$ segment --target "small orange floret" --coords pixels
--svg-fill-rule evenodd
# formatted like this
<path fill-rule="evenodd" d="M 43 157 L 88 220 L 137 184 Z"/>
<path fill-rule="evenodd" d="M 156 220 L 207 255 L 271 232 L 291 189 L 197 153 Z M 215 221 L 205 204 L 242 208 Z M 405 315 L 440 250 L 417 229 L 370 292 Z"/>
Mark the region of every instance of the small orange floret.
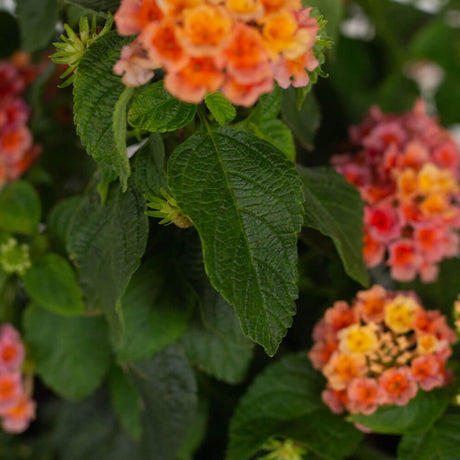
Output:
<path fill-rule="evenodd" d="M 177 27 L 173 21 L 169 19 L 165 19 L 159 24 L 153 23 L 146 27 L 139 37 L 151 60 L 159 63 L 169 70 L 173 71 L 179 69 L 185 65 L 189 59 L 182 47 L 177 36 Z"/>
<path fill-rule="evenodd" d="M 198 57 L 203 56 L 215 56 L 229 38 L 232 27 L 232 21 L 229 15 L 225 9 L 221 7 L 209 5 L 200 5 L 194 8 L 184 11 L 184 20 L 183 33 L 180 34 L 182 44 L 189 55 Z"/>
<path fill-rule="evenodd" d="M 189 60 L 188 64 L 176 72 L 169 72 L 165 78 L 165 88 L 172 94 L 180 98 L 186 102 L 193 103 L 197 103 L 201 101 L 207 92 L 214 92 L 218 90 L 224 80 L 224 76 L 221 69 L 212 58 L 193 58 Z"/>

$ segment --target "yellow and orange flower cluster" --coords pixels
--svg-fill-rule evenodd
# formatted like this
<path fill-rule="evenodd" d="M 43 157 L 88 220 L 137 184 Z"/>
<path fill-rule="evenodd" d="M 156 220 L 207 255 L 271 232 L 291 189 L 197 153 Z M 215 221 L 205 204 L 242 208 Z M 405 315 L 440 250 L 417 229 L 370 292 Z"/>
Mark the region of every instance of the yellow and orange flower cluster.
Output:
<path fill-rule="evenodd" d="M 375 284 L 371 289 L 359 292 L 351 304 L 340 300 L 325 312 L 324 316 L 315 327 L 313 333 L 314 345 L 309 353 L 313 366 L 322 372 L 327 379 L 327 387 L 322 394 L 322 399 L 334 413 L 341 413 L 344 409 L 353 414 L 372 414 L 379 406 L 395 404 L 402 407 L 415 397 L 420 388 L 426 392 L 450 382 L 451 376 L 445 365 L 452 352 L 451 346 L 456 340 L 456 333 L 447 325 L 445 317 L 435 310 L 425 310 L 413 292 L 390 292 Z"/>
<path fill-rule="evenodd" d="M 120 35 L 130 35 L 139 34 L 135 41 L 122 49 L 121 58 L 114 67 L 115 74 L 123 75 L 123 82 L 128 86 L 137 86 L 145 83 L 153 77 L 153 70 L 159 68 L 166 69 L 165 87 L 174 96 L 186 102 L 199 103 L 206 94 L 221 90 L 227 99 L 237 105 L 250 106 L 263 94 L 273 90 L 275 79 L 283 89 L 289 86 L 302 87 L 309 83 L 308 71 L 313 71 L 318 65 L 313 49 L 319 28 L 317 20 L 310 16 L 311 8 L 302 8 L 301 0 L 123 0 L 114 18 Z"/>
<path fill-rule="evenodd" d="M 423 282 L 430 282 L 436 279 L 441 261 L 445 258 L 454 256 L 459 252 L 460 206 L 460 190 L 458 183 L 460 169 L 460 152 L 451 134 L 441 127 L 436 119 L 426 115 L 424 105 L 420 100 L 413 110 L 402 115 L 383 114 L 379 109 L 373 108 L 362 124 L 351 128 L 350 135 L 355 154 L 343 154 L 333 157 L 332 162 L 336 169 L 358 188 L 365 203 L 364 232 L 364 257 L 369 268 L 378 265 L 387 257 L 386 264 L 390 266 L 392 277 L 399 281 L 410 281 L 419 274 Z"/>

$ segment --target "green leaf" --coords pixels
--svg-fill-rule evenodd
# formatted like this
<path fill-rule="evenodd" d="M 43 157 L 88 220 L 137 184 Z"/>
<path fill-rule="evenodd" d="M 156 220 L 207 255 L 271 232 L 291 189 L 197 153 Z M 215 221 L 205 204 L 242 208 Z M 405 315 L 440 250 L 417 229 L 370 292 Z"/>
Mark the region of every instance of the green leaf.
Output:
<path fill-rule="evenodd" d="M 325 459 L 338 460 L 344 458 L 352 453 L 362 437 L 361 433 L 338 416 L 333 414 L 322 403 L 320 394 L 324 387 L 324 380 L 321 375 L 313 370 L 306 356 L 290 355 L 266 368 L 253 382 L 245 396 L 241 399 L 232 419 L 230 427 L 229 443 L 226 460 L 247 460 L 258 452 L 266 441 L 273 436 L 286 436 L 304 444 L 319 457 Z"/>
<path fill-rule="evenodd" d="M 398 447 L 398 460 L 447 460 L 460 458 L 460 414 L 458 408 L 454 408 L 451 413 L 447 413 L 443 416 L 428 430 L 421 433 L 404 435 Z"/>
<path fill-rule="evenodd" d="M 120 367 L 113 367 L 109 377 L 110 391 L 112 403 L 114 409 L 118 417 L 120 423 L 126 432 L 134 439 L 138 441 L 142 435 L 142 427 L 140 418 L 141 402 L 139 393 L 128 377 Z"/>
<path fill-rule="evenodd" d="M 31 185 L 24 181 L 18 181 L 5 187 L 0 193 L 0 229 L 10 232 L 24 234 L 32 234 L 37 232 L 41 214 L 41 205 L 39 197 L 35 190 Z"/>
<path fill-rule="evenodd" d="M 305 216 L 304 225 L 315 229 L 332 239 L 342 260 L 345 269 L 348 275 L 366 287 L 369 282 L 369 276 L 363 258 L 363 203 L 356 188 L 350 184 L 339 174 L 332 169 L 324 168 L 305 168 L 298 166 L 299 172 L 304 184 L 305 204 Z"/>
<path fill-rule="evenodd" d="M 208 108 L 218 123 L 222 126 L 224 126 L 231 122 L 237 115 L 236 108 L 219 92 L 211 93 L 206 95 L 205 99 L 205 103 Z"/>
<path fill-rule="evenodd" d="M 146 454 L 144 459 L 165 460 L 176 460 L 176 455 L 182 446 L 197 411 L 197 390 L 193 371 L 182 350 L 175 344 L 155 355 L 151 360 L 138 362 L 130 368 L 133 382 L 137 387 L 142 397 L 143 408 L 141 419 L 143 424 L 144 436 L 141 441 L 142 450 Z"/>
<path fill-rule="evenodd" d="M 129 172 L 128 162 L 127 158 L 119 148 L 123 140 L 123 132 L 120 132 L 120 125 L 123 120 L 122 112 L 125 108 L 129 91 L 124 92 L 125 88 L 119 77 L 112 72 L 113 65 L 119 59 L 122 46 L 127 45 L 131 39 L 121 38 L 113 31 L 101 37 L 89 47 L 80 62 L 75 76 L 74 89 L 74 109 L 77 132 L 88 153 L 98 162 L 102 162 L 111 167 L 122 179 L 124 185 Z M 117 131 L 113 131 L 116 126 Z M 124 97 L 120 99 L 123 93 Z"/>
<path fill-rule="evenodd" d="M 155 134 L 151 135 L 148 141 L 136 152 L 135 159 L 135 174 L 136 184 L 140 192 L 145 196 L 154 196 L 161 197 L 161 189 L 167 189 L 167 183 L 165 173 L 165 151 L 163 141 L 160 134 Z"/>
<path fill-rule="evenodd" d="M 127 124 L 127 108 L 135 89 L 131 87 L 126 87 L 121 94 L 119 99 L 115 105 L 112 122 L 113 123 L 112 127 L 114 134 L 116 149 L 118 155 L 119 175 L 123 191 L 126 191 L 127 185 L 127 181 L 131 173 L 130 166 L 127 154 L 126 140 Z"/>
<path fill-rule="evenodd" d="M 282 119 L 292 131 L 299 144 L 308 150 L 312 150 L 314 146 L 314 139 L 321 122 L 321 114 L 319 105 L 313 93 L 308 93 L 303 102 L 300 111 L 297 107 L 297 97 L 295 88 L 291 87 L 283 92 L 282 105 Z"/>
<path fill-rule="evenodd" d="M 276 148 L 244 131 L 225 128 L 218 128 L 207 133 L 197 133 L 177 148 L 170 158 L 168 166 L 168 180 L 173 194 L 182 212 L 192 220 L 201 238 L 206 270 L 213 285 L 235 308 L 244 332 L 252 339 L 265 347 L 268 354 L 273 355 L 291 323 L 295 310 L 294 301 L 297 297 L 297 260 L 296 235 L 300 228 L 303 217 L 301 183 L 293 165 Z"/>
<path fill-rule="evenodd" d="M 33 262 L 32 266 L 27 270 L 23 277 L 27 293 L 36 304 L 50 311 L 64 315 L 79 315 L 84 313 L 85 309 L 82 299 L 82 293 L 77 281 L 74 271 L 68 262 L 60 256 L 52 253 L 48 253 L 39 259 Z"/>
<path fill-rule="evenodd" d="M 163 84 L 163 80 L 149 85 L 142 90 L 134 99 L 128 114 L 129 123 L 136 128 L 154 132 L 162 133 L 176 130 L 185 126 L 191 122 L 195 116 L 196 112 L 196 105 L 182 102 L 176 99 L 165 90 Z"/>
<path fill-rule="evenodd" d="M 16 0 L 16 11 L 20 27 L 22 47 L 23 50 L 30 52 L 40 50 L 48 46 L 52 38 L 55 34 L 55 29 L 58 17 L 58 0 Z"/>
<path fill-rule="evenodd" d="M 174 267 L 171 254 L 165 252 L 154 255 L 143 264 L 133 276 L 121 301 L 121 311 L 123 315 L 125 326 L 124 334 L 119 341 L 115 341 L 114 348 L 120 361 L 133 361 L 148 358 L 179 338 L 186 328 L 197 300 L 194 291 Z"/>
<path fill-rule="evenodd" d="M 428 428 L 439 418 L 446 408 L 449 401 L 449 397 L 445 388 L 427 392 L 420 390 L 415 398 L 406 405 L 401 407 L 395 406 L 385 406 L 380 408 L 373 414 L 368 416 L 359 414 L 349 416 L 351 421 L 360 423 L 375 432 L 382 433 L 401 434 L 419 432 Z"/>
<path fill-rule="evenodd" d="M 4 59 L 9 57 L 20 47 L 19 28 L 15 18 L 12 15 L 5 11 L 0 11 L 0 59 Z"/>
<path fill-rule="evenodd" d="M 92 189 L 86 195 L 73 215 L 68 232 L 68 239 L 67 248 L 70 256 L 77 266 L 80 281 L 84 294 L 88 310 L 101 310 L 106 315 L 113 330 L 118 335 L 121 331 L 121 326 L 117 311 L 117 305 L 132 275 L 137 269 L 145 249 L 148 233 L 148 219 L 145 215 L 145 201 L 131 182 L 126 192 L 122 193 L 120 185 L 116 183 L 112 184 L 108 192 L 106 203 L 102 204 L 96 191 Z"/>
<path fill-rule="evenodd" d="M 188 357 L 199 369 L 220 380 L 233 384 L 242 381 L 246 374 L 253 356 L 254 348 L 252 343 L 243 333 L 238 319 L 233 309 L 225 300 L 211 285 L 205 273 L 202 257 L 201 245 L 197 234 L 189 232 L 184 251 L 179 257 L 180 266 L 183 270 L 184 274 L 194 286 L 200 297 L 200 308 L 181 340 L 184 345 Z"/>
<path fill-rule="evenodd" d="M 107 12 L 107 11 L 111 12 L 115 12 L 118 8 L 120 4 L 120 0 L 66 0 L 72 3 L 79 5 L 83 7 L 91 9 L 95 11 Z"/>
<path fill-rule="evenodd" d="M 25 339 L 38 374 L 45 384 L 62 397 L 75 400 L 83 398 L 93 393 L 102 382 L 106 375 L 111 361 L 111 354 L 107 336 L 106 324 L 103 318 L 91 317 L 73 318 L 60 316 L 35 306 L 28 306 L 24 317 Z"/>
<path fill-rule="evenodd" d="M 48 218 L 48 226 L 53 239 L 59 248 L 65 251 L 68 230 L 71 220 L 73 214 L 77 208 L 81 200 L 81 196 L 73 196 L 71 197 L 59 202 L 51 211 Z"/>
<path fill-rule="evenodd" d="M 295 160 L 296 152 L 293 135 L 289 128 L 279 119 L 273 119 L 269 120 L 263 121 L 258 125 L 259 131 L 258 136 L 272 144 L 284 153 L 289 160 L 293 161 Z"/>
<path fill-rule="evenodd" d="M 258 102 L 255 108 L 251 113 L 249 117 L 250 121 L 258 124 L 265 121 L 272 120 L 278 117 L 278 115 L 281 109 L 281 103 L 283 94 L 283 90 L 277 85 L 276 85 L 274 90 L 270 93 L 264 94 L 260 97 Z"/>

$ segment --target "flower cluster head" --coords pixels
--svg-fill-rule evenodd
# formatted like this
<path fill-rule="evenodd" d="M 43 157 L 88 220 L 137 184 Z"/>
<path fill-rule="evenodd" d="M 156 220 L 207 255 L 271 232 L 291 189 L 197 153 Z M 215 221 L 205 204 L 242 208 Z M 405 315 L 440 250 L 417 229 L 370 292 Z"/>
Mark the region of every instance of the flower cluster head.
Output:
<path fill-rule="evenodd" d="M 420 390 L 429 391 L 450 382 L 451 374 L 445 367 L 447 360 L 452 353 L 451 344 L 456 341 L 456 333 L 446 324 L 446 319 L 438 310 L 425 310 L 413 292 L 390 292 L 375 284 L 371 289 L 359 292 L 351 304 L 340 300 L 326 311 L 324 316 L 315 327 L 313 333 L 314 345 L 309 353 L 309 357 L 314 367 L 322 372 L 327 379 L 327 387 L 322 394 L 322 399 L 334 413 L 341 413 L 344 409 L 353 414 L 372 414 L 381 405 L 406 405 Z"/>
<path fill-rule="evenodd" d="M 6 184 L 19 178 L 31 164 L 41 151 L 41 147 L 35 144 L 31 133 L 27 126 L 30 114 L 30 110 L 22 97 L 22 93 L 36 76 L 36 68 L 30 64 L 26 55 L 19 54 L 8 60 L 0 61 L 0 189 Z"/>
<path fill-rule="evenodd" d="M 7 323 L 0 326 L 0 416 L 3 430 L 10 433 L 20 433 L 27 429 L 30 423 L 35 417 L 35 403 L 30 397 L 31 388 L 26 384 L 20 369 L 23 363 L 25 355 L 25 349 L 18 331 Z"/>
<path fill-rule="evenodd" d="M 424 102 L 419 101 L 411 111 L 400 116 L 384 114 L 377 108 L 373 108 L 361 125 L 350 128 L 350 137 L 356 154 L 346 153 L 333 157 L 332 163 L 341 174 L 358 188 L 365 203 L 364 240 L 364 257 L 368 267 L 373 267 L 384 261 L 390 266 L 392 278 L 401 281 L 410 281 L 419 274 L 423 282 L 431 282 L 437 278 L 440 263 L 443 259 L 456 255 L 459 249 L 460 207 L 460 190 L 458 185 L 460 158 L 460 152 L 450 133 L 441 127 L 435 118 L 426 116 Z"/>
<path fill-rule="evenodd" d="M 137 86 L 145 83 L 152 78 L 154 69 L 163 68 L 166 72 L 164 83 L 167 90 L 179 99 L 192 103 L 199 103 L 208 92 L 212 93 L 220 89 L 227 99 L 236 105 L 251 106 L 262 93 L 271 92 L 275 79 L 283 89 L 289 86 L 304 87 L 309 83 L 308 71 L 313 71 L 319 64 L 313 51 L 319 27 L 318 21 L 310 16 L 311 8 L 302 8 L 301 0 L 124 0 L 114 17 L 119 35 L 130 35 L 139 34 L 134 42 L 122 48 L 121 57 L 114 67 L 115 74 L 123 75 L 123 82 L 129 86 Z"/>

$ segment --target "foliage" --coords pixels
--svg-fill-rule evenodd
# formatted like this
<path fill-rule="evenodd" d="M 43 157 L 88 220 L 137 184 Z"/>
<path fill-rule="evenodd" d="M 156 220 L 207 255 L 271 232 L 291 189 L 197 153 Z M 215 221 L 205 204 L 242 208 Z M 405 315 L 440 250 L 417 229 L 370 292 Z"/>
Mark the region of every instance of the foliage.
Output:
<path fill-rule="evenodd" d="M 186 64 L 155 54 L 163 41 L 148 42 L 147 35 L 158 32 L 156 2 L 128 0 L 15 0 L 15 10 L 0 12 L 0 326 L 7 322 L 20 332 L 26 355 L 19 370 L 24 394 L 38 403 L 30 429 L 20 436 L 0 432 L 0 459 L 66 460 L 319 459 L 453 459 L 459 457 L 460 413 L 454 401 L 459 382 L 427 392 L 421 390 L 404 406 L 386 404 L 371 414 L 334 414 L 324 402 L 325 380 L 308 359 L 314 326 L 333 302 L 355 298 L 357 291 L 377 283 L 389 290 L 414 290 L 426 308 L 440 310 L 453 326 L 452 306 L 458 295 L 459 255 L 442 261 L 436 282 L 395 283 L 386 264 L 369 270 L 362 255 L 366 206 L 359 179 L 354 186 L 331 167 L 330 159 L 337 153 L 357 150 L 347 142 L 347 129 L 360 121 L 375 103 L 388 112 L 406 113 L 420 97 L 448 130 L 459 122 L 458 1 L 439 1 L 436 13 L 419 8 L 421 3 L 386 0 L 303 0 L 286 9 L 269 0 L 229 1 L 219 9 L 224 26 L 229 10 L 240 30 L 263 36 L 259 57 L 250 55 L 254 48 L 229 48 L 237 33 L 226 36 L 216 49 L 198 47 L 186 26 L 188 20 L 211 30 L 215 23 L 180 17 L 183 5 L 166 11 L 177 35 L 162 52 L 179 43 L 186 51 Z M 16 114 L 29 134 L 23 134 L 25 158 L 15 158 L 6 178 L 2 162 L 15 138 L 3 138 L 20 125 L 14 125 Z M 25 84 L 16 90 L 26 102 L 17 112 L 5 105 L 15 81 L 4 71 L 3 63 L 19 68 Z M 287 29 L 268 27 L 279 12 L 289 15 L 295 9 L 295 31 L 276 41 Z M 455 348 L 442 382 L 460 374 L 459 348 Z M 0 377 L 9 355 L 0 336 Z M 7 410 L 0 383 L 0 420 Z M 162 12 L 176 1 L 158 1 Z M 263 9 L 237 12 L 252 5 Z M 41 152 L 28 150 L 40 144 Z"/>

